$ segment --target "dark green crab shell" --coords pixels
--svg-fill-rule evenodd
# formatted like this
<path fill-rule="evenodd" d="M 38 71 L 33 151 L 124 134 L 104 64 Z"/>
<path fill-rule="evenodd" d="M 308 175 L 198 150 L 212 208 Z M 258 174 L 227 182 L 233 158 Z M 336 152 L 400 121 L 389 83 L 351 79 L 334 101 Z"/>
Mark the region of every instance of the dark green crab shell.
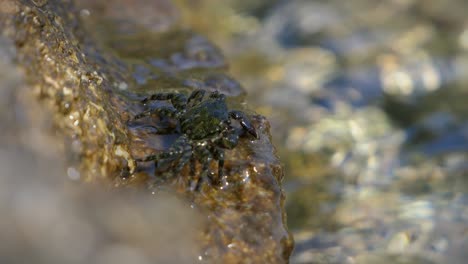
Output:
<path fill-rule="evenodd" d="M 227 128 L 230 122 L 229 119 L 229 112 L 224 98 L 209 98 L 204 101 L 187 110 L 180 118 L 180 124 L 182 133 L 186 134 L 191 140 L 199 140 L 209 138 L 218 134 Z"/>

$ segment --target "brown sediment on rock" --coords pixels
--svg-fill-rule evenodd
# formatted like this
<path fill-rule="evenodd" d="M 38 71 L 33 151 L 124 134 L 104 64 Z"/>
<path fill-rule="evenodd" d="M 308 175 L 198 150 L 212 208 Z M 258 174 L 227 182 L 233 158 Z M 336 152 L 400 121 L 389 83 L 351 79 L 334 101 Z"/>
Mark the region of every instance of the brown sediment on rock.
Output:
<path fill-rule="evenodd" d="M 221 186 L 204 184 L 199 192 L 188 191 L 189 175 L 188 168 L 180 175 L 163 181 L 153 164 L 137 164 L 133 159 L 166 150 L 179 134 L 157 135 L 153 132 L 164 120 L 157 118 L 148 118 L 134 123 L 130 119 L 145 108 L 140 102 L 145 95 L 160 92 L 177 92 L 188 93 L 194 89 L 217 90 L 228 96 L 228 104 L 233 108 L 242 109 L 242 97 L 244 92 L 240 85 L 225 73 L 226 64 L 219 50 L 203 37 L 192 32 L 175 27 L 166 32 L 156 32 L 128 19 L 124 23 L 105 19 L 83 22 L 89 11 L 77 10 L 71 1 L 50 0 L 46 1 L 7 1 L 0 6 L 2 33 L 14 40 L 17 50 L 17 61 L 25 70 L 31 89 L 50 113 L 56 127 L 66 144 L 65 154 L 79 165 L 83 181 L 106 183 L 110 186 L 147 186 L 157 191 L 160 186 L 171 189 L 193 202 L 194 206 L 206 214 L 206 229 L 202 230 L 200 258 L 217 263 L 287 263 L 292 249 L 292 241 L 285 225 L 281 184 L 283 171 L 270 140 L 269 125 L 265 118 L 257 115 L 250 115 L 259 136 L 258 141 L 243 137 L 236 148 L 226 153 L 226 172 L 225 183 Z"/>
<path fill-rule="evenodd" d="M 118 97 L 112 90 L 111 84 L 104 71 L 106 67 L 97 63 L 93 57 L 88 54 L 83 46 L 83 39 L 84 33 L 80 31 L 78 21 L 69 3 L 56 1 L 24 1 L 7 1 L 11 4 L 16 3 L 15 7 L 8 8 L 15 13 L 4 14 L 4 32 L 14 40 L 17 50 L 17 59 L 19 64 L 24 67 L 28 80 L 31 84 L 32 88 L 31 92 L 36 94 L 50 112 L 57 128 L 70 143 L 69 155 L 80 159 L 81 169 L 86 172 L 87 180 L 91 181 L 110 178 L 119 174 L 123 167 L 133 167 L 134 163 L 128 153 L 128 140 L 125 123 L 119 111 Z"/>

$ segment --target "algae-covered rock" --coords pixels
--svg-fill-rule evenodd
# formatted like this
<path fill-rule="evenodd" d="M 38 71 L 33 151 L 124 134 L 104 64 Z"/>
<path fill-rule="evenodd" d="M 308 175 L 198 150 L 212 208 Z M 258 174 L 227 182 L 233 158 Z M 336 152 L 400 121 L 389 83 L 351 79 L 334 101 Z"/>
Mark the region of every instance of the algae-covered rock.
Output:
<path fill-rule="evenodd" d="M 224 176 L 219 183 L 206 182 L 195 192 L 190 185 L 191 180 L 204 171 L 201 162 L 194 163 L 194 171 L 187 167 L 179 174 L 163 177 L 173 167 L 159 168 L 156 162 L 135 162 L 147 156 L 164 152 L 182 135 L 178 129 L 163 134 L 158 132 L 162 127 L 175 125 L 163 115 L 156 115 L 134 122 L 134 117 L 148 108 L 140 101 L 151 94 L 167 92 L 188 94 L 197 89 L 220 92 L 226 95 L 228 107 L 249 113 L 242 102 L 245 93 L 240 85 L 225 73 L 226 63 L 220 51 L 205 38 L 178 25 L 158 27 L 145 20 L 132 20 L 135 14 L 112 12 L 113 5 L 107 4 L 108 9 L 78 9 L 68 0 L 50 0 L 46 1 L 7 1 L 0 6 L 2 33 L 15 42 L 18 63 L 25 71 L 33 93 L 50 113 L 59 138 L 63 138 L 66 155 L 70 161 L 78 165 L 82 181 L 117 187 L 145 186 L 154 192 L 164 189 L 186 198 L 195 208 L 206 216 L 205 230 L 200 230 L 200 254 L 198 261 L 221 263 L 287 263 L 292 249 L 292 241 L 285 225 L 281 184 L 283 172 L 270 138 L 268 121 L 264 117 L 253 114 L 247 115 L 258 135 L 258 140 L 242 135 L 236 147 L 225 152 Z M 209 170 L 217 171 L 217 163 L 212 161 Z M 162 107 L 158 102 L 151 107 Z M 122 5 L 128 2 L 118 1 Z"/>

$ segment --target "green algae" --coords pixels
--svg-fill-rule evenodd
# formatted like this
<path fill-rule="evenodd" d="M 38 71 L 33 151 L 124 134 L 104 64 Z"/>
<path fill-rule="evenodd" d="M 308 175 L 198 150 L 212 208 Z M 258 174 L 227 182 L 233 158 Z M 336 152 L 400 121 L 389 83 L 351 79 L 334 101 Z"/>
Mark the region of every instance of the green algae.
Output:
<path fill-rule="evenodd" d="M 147 124 L 131 125 L 130 118 L 144 109 L 139 101 L 147 94 L 172 91 L 188 93 L 194 89 L 218 90 L 229 95 L 229 106 L 244 111 L 243 99 L 245 92 L 239 84 L 225 73 L 226 63 L 220 51 L 206 39 L 191 31 L 176 29 L 161 33 L 148 32 L 128 21 L 130 35 L 121 35 L 121 30 L 110 30 L 115 24 L 99 23 L 90 18 L 84 18 L 70 1 L 51 0 L 47 1 L 18 1 L 1 20 L 5 26 L 2 32 L 15 41 L 18 64 L 24 68 L 33 92 L 50 113 L 60 138 L 67 142 L 65 152 L 69 156 L 73 156 L 79 166 L 83 181 L 117 187 L 145 186 L 154 191 L 169 189 L 193 202 L 194 206 L 206 214 L 206 228 L 200 231 L 200 260 L 228 263 L 287 263 L 292 249 L 292 239 L 286 228 L 283 207 L 284 196 L 281 187 L 283 171 L 271 142 L 268 122 L 263 116 L 251 114 L 252 121 L 260 136 L 259 140 L 242 139 L 235 149 L 227 153 L 225 166 L 227 171 L 226 183 L 222 186 L 203 185 L 201 192 L 188 192 L 188 170 L 184 170 L 182 175 L 165 180 L 158 177 L 153 164 L 145 167 L 135 163 L 134 159 L 166 149 L 179 135 L 156 135 L 146 127 L 160 125 L 161 119 L 150 119 Z"/>

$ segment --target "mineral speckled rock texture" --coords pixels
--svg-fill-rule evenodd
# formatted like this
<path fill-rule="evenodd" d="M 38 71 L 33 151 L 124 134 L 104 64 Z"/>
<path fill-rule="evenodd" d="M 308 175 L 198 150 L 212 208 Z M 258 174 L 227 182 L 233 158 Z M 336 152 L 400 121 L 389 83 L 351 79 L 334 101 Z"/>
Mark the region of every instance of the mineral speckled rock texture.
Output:
<path fill-rule="evenodd" d="M 6 1 L 0 3 L 0 22 L 2 26 L 2 34 L 13 40 L 16 47 L 17 62 L 24 69 L 32 92 L 50 113 L 58 137 L 64 139 L 65 153 L 69 160 L 80 168 L 81 180 L 93 183 L 103 183 L 113 187 L 143 186 L 158 192 L 162 186 L 183 197 L 206 216 L 205 230 L 200 230 L 200 255 L 197 261 L 219 263 L 287 263 L 292 249 L 292 239 L 286 228 L 281 185 L 283 171 L 271 142 L 268 122 L 264 117 L 253 114 L 248 115 L 259 134 L 259 140 L 243 137 L 235 148 L 226 152 L 224 185 L 205 184 L 197 193 L 188 189 L 189 168 L 185 169 L 180 174 L 162 180 L 154 163 L 137 164 L 134 159 L 166 150 L 180 134 L 159 135 L 153 130 L 168 120 L 158 117 L 147 118 L 136 125 L 131 121 L 134 116 L 145 109 L 140 100 L 148 95 L 163 92 L 174 92 L 189 93 L 195 89 L 217 90 L 227 95 L 229 107 L 245 111 L 241 99 L 245 93 L 240 85 L 225 73 L 226 64 L 219 50 L 206 39 L 188 30 L 170 26 L 165 19 L 162 26 L 155 26 L 150 19 L 131 20 L 138 12 L 113 12 L 111 4 L 106 4 L 107 9 L 79 9 L 69 0 L 29 1 Z M 196 173 L 200 173 L 201 165 L 196 164 Z M 212 169 L 216 170 L 216 163 L 212 162 Z M 123 6 L 129 1 L 118 1 Z M 99 10 L 103 13 L 93 17 Z"/>

